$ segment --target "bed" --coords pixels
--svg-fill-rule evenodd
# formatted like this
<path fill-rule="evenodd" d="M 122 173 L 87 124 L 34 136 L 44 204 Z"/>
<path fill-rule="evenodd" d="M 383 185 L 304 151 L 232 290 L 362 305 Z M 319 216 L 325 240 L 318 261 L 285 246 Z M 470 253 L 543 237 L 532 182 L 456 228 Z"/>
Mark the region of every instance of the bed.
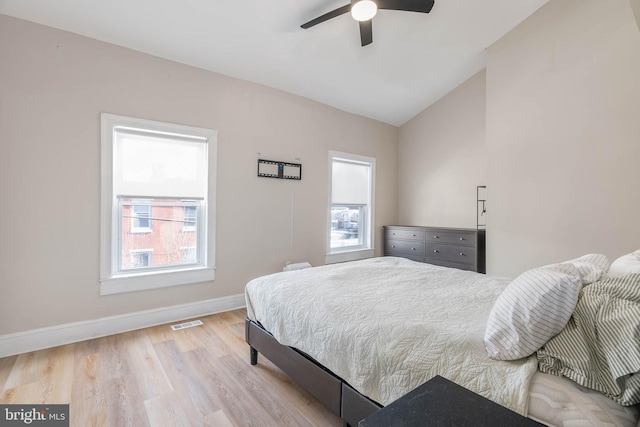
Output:
<path fill-rule="evenodd" d="M 495 304 L 512 280 L 422 263 L 395 257 L 381 257 L 364 260 L 268 275 L 248 282 L 245 290 L 247 306 L 246 339 L 250 347 L 252 365 L 256 363 L 260 352 L 313 394 L 332 411 L 342 418 L 344 425 L 357 426 L 358 421 L 395 400 L 436 375 L 440 375 L 519 413 L 547 425 L 590 425 L 635 426 L 638 421 L 638 406 L 623 406 L 607 397 L 559 376 L 540 372 L 536 353 L 514 360 L 489 359 L 485 345 L 486 326 Z"/>

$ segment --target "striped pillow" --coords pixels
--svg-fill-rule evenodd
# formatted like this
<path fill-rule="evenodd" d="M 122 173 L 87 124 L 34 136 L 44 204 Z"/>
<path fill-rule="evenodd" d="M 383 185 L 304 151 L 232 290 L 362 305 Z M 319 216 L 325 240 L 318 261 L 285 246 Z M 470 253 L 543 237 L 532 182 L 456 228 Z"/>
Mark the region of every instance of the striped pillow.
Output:
<path fill-rule="evenodd" d="M 500 360 L 513 360 L 529 356 L 562 330 L 567 323 L 575 307 L 579 292 L 583 285 L 581 272 L 571 261 L 537 268 L 525 272 L 512 281 L 498 298 L 491 311 L 485 332 L 484 341 L 485 347 L 490 358 Z"/>
<path fill-rule="evenodd" d="M 583 285 L 586 285 L 598 281 L 606 276 L 610 265 L 608 258 L 602 254 L 588 254 L 579 258 L 566 262 L 573 265 L 578 269 Z"/>
<path fill-rule="evenodd" d="M 579 299 L 571 319 L 562 331 L 537 351 L 539 369 L 543 372 L 570 378 L 582 386 L 597 390 L 623 406 L 640 404 L 640 274 L 631 274 L 618 278 L 607 278 L 584 288 L 579 295 Z"/>

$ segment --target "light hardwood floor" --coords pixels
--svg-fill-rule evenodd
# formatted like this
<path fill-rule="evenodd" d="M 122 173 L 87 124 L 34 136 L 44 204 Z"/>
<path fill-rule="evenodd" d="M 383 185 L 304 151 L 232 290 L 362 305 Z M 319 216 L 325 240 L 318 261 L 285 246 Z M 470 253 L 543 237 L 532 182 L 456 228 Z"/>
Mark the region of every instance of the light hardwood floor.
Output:
<path fill-rule="evenodd" d="M 96 426 L 168 427 L 187 426 L 342 426 L 341 421 L 262 356 L 255 367 L 249 364 L 249 348 L 244 340 L 246 311 L 242 309 L 199 318 L 204 325 L 176 331 L 164 325 L 0 359 L 0 404 L 70 404 L 70 425 L 79 427 Z"/>

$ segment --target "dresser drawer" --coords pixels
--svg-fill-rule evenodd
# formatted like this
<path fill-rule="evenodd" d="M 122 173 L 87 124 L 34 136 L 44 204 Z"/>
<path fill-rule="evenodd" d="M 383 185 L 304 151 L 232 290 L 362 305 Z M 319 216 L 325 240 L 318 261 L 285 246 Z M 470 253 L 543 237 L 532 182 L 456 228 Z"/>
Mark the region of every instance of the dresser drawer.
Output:
<path fill-rule="evenodd" d="M 394 240 L 398 239 L 405 240 L 414 240 L 425 241 L 425 230 L 411 229 L 389 228 L 385 228 L 385 240 Z"/>
<path fill-rule="evenodd" d="M 426 258 L 427 262 L 433 261 L 437 262 L 463 264 L 472 266 L 476 264 L 476 247 L 446 244 L 432 243 L 427 243 L 426 248 Z"/>
<path fill-rule="evenodd" d="M 386 240 L 385 245 L 385 254 L 393 256 L 394 255 L 398 255 L 405 256 L 409 255 L 414 258 L 420 258 L 424 257 L 425 251 L 425 243 L 422 241 L 394 240 Z"/>
<path fill-rule="evenodd" d="M 476 246 L 476 232 L 454 231 L 445 231 L 435 230 L 431 229 L 426 231 L 426 241 L 430 243 L 447 243 L 461 245 L 465 245 Z"/>

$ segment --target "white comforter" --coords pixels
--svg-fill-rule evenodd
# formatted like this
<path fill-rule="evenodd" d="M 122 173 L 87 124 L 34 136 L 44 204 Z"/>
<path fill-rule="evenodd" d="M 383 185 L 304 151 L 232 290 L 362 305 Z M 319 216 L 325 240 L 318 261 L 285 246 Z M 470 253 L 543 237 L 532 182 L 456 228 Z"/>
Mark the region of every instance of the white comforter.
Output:
<path fill-rule="evenodd" d="M 346 381 L 361 393 L 385 406 L 436 375 L 440 375 L 526 416 L 530 380 L 536 370 L 536 357 L 509 362 L 489 360 L 483 345 L 484 330 L 492 304 L 510 280 L 460 270 L 444 268 L 393 257 L 384 257 L 269 275 L 250 281 L 245 288 L 249 319 L 260 322 L 282 344 L 294 347 L 308 354 Z"/>

